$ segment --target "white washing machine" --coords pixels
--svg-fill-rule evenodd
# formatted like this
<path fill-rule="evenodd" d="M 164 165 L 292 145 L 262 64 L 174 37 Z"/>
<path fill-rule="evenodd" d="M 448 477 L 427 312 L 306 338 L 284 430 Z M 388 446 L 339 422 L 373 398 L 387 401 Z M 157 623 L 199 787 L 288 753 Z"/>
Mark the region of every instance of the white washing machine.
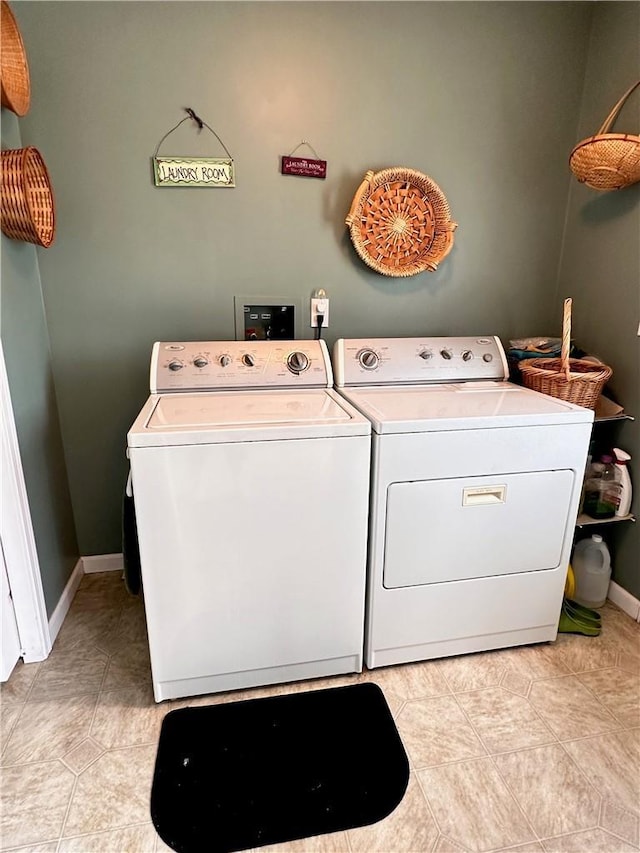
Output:
<path fill-rule="evenodd" d="M 498 338 L 425 338 L 340 340 L 335 344 L 334 365 L 337 388 L 372 422 L 372 481 L 364 660 L 368 668 L 555 639 L 594 412 L 509 383 L 505 354 Z"/>
<path fill-rule="evenodd" d="M 334 390 L 329 356 L 324 341 L 155 343 L 151 363 L 151 394 L 127 436 L 139 540 L 141 569 L 155 699 L 165 699 L 357 671 L 362 668 L 371 427 L 368 421 Z"/>

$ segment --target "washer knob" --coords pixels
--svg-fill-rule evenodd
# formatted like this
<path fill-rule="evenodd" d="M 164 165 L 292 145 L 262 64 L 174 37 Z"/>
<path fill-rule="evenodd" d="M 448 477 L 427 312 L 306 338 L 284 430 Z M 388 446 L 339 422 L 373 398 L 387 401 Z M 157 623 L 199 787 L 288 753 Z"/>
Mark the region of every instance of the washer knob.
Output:
<path fill-rule="evenodd" d="M 490 353 L 485 353 L 483 356 L 483 360 L 488 363 L 489 361 L 490 363 L 493 359 L 493 355 Z"/>
<path fill-rule="evenodd" d="M 309 360 L 306 354 L 299 351 L 295 351 L 288 356 L 287 361 L 287 367 L 292 373 L 299 374 L 308 368 L 309 364 Z"/>
<path fill-rule="evenodd" d="M 198 368 L 202 368 L 206 367 L 209 363 L 207 359 L 201 356 L 199 356 L 194 359 L 194 365 Z"/>
<path fill-rule="evenodd" d="M 245 366 L 250 367 L 255 366 L 255 358 L 251 353 L 247 353 L 242 356 L 242 362 Z"/>
<path fill-rule="evenodd" d="M 441 349 L 440 354 L 443 358 L 447 360 L 451 360 L 452 358 L 452 354 L 451 350 L 447 349 Z"/>
<path fill-rule="evenodd" d="M 419 357 L 426 361 L 430 359 L 433 355 L 431 351 L 427 349 L 423 350 L 419 353 Z"/>
<path fill-rule="evenodd" d="M 471 360 L 473 357 L 473 352 L 470 350 L 466 350 L 462 352 L 462 357 L 463 361 L 467 362 Z"/>
<path fill-rule="evenodd" d="M 174 360 L 170 362 L 168 366 L 170 370 L 175 372 L 181 370 L 184 366 L 182 362 L 175 360 Z"/>
<path fill-rule="evenodd" d="M 365 349 L 359 354 L 358 358 L 361 365 L 364 369 L 371 370 L 377 368 L 379 363 L 379 358 L 376 352 L 370 349 Z"/>
<path fill-rule="evenodd" d="M 223 354 L 219 359 L 219 363 L 222 368 L 226 367 L 230 364 L 232 359 L 231 358 L 228 354 Z"/>

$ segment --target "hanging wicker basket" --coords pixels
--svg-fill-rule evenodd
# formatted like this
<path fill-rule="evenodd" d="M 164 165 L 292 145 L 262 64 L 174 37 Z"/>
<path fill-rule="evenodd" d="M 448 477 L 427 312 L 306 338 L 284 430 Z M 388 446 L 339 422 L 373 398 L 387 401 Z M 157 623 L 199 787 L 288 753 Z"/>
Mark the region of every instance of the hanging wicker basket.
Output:
<path fill-rule="evenodd" d="M 53 194 L 48 173 L 44 162 L 36 147 L 1 151 L 2 176 L 0 204 L 0 220 L 2 232 L 10 238 L 36 244 L 47 248 L 53 243 L 55 232 L 55 215 Z"/>
<path fill-rule="evenodd" d="M 1 100 L 2 106 L 10 110 L 19 116 L 24 116 L 29 110 L 31 97 L 30 78 L 24 45 L 16 20 L 6 0 L 2 0 L 0 7 L 0 78 Z"/>
<path fill-rule="evenodd" d="M 353 200 L 350 212 L 346 218 L 354 248 L 364 263 L 383 275 L 399 277 L 406 277 L 426 271 L 434 271 L 451 250 L 457 223 L 452 221 L 448 202 L 437 184 L 428 176 L 417 171 L 402 167 L 394 167 L 376 173 L 368 171 Z"/>
<path fill-rule="evenodd" d="M 534 358 L 522 360 L 519 364 L 524 385 L 534 390 L 586 408 L 594 409 L 605 385 L 613 374 L 611 367 L 582 359 L 569 359 L 572 299 L 566 299 L 564 306 L 562 349 L 560 358 Z"/>
<path fill-rule="evenodd" d="M 575 146 L 571 153 L 569 162 L 571 170 L 579 181 L 594 189 L 604 191 L 620 189 L 640 181 L 640 136 L 629 134 L 613 133 L 609 132 L 617 116 L 628 97 L 640 84 L 639 80 L 626 92 L 614 107 L 595 136 L 583 140 Z"/>

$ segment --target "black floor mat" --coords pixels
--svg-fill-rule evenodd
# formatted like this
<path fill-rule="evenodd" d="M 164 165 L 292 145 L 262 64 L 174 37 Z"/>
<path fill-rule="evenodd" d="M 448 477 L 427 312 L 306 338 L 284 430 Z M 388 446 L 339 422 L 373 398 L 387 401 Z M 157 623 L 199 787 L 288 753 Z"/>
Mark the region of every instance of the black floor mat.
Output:
<path fill-rule="evenodd" d="M 167 844 L 180 853 L 234 851 L 362 826 L 381 820 L 393 811 L 405 793 L 409 777 L 408 760 L 389 709 L 378 685 L 367 683 L 350 686 L 172 711 L 166 715 L 161 731 L 151 796 L 151 816 L 158 833 Z"/>

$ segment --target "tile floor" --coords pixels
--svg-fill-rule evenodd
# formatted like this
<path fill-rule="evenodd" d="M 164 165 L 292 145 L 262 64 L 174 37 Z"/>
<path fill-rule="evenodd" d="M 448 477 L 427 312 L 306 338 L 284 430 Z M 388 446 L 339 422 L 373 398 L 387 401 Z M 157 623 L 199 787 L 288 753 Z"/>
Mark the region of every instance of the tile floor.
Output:
<path fill-rule="evenodd" d="M 352 676 L 155 705 L 152 697 L 142 602 L 127 595 L 118 572 L 85 576 L 49 659 L 41 664 L 19 665 L 2 689 L 2 792 L 1 849 L 37 853 L 149 853 L 169 850 L 156 834 L 149 820 L 149 795 L 159 728 L 165 712 L 176 707 L 372 680 L 384 689 L 413 767 L 408 791 L 399 807 L 385 820 L 372 826 L 261 850 L 320 853 L 507 851 L 561 853 L 614 853 L 640 849 L 640 626 L 612 605 L 605 606 L 603 634 L 597 638 L 562 635 L 555 644 L 486 653 L 389 668 Z"/>

